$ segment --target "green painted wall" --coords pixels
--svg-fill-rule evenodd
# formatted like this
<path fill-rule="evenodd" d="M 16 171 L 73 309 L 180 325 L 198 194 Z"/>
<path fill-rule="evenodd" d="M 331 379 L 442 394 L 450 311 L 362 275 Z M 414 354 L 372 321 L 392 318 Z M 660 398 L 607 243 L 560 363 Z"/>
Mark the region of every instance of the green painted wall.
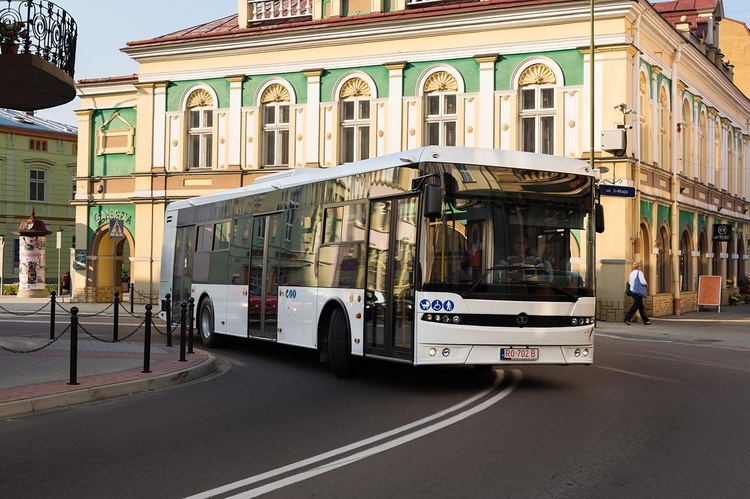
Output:
<path fill-rule="evenodd" d="M 180 111 L 180 103 L 184 94 L 189 87 L 197 83 L 203 83 L 211 87 L 216 94 L 218 101 L 216 108 L 229 108 L 229 98 L 230 86 L 229 81 L 223 78 L 216 78 L 218 79 L 200 80 L 202 81 L 194 80 L 175 82 L 170 82 L 166 89 L 167 99 L 167 111 Z"/>
<path fill-rule="evenodd" d="M 583 54 L 578 50 L 568 50 L 564 51 L 557 51 L 529 54 L 518 54 L 506 56 L 501 56 L 496 63 L 496 69 L 495 82 L 496 90 L 510 90 L 512 86 L 511 78 L 520 64 L 532 57 L 546 57 L 554 61 L 560 68 L 563 74 L 564 82 L 558 82 L 558 84 L 566 86 L 577 85 L 583 85 L 584 65 Z"/>
<path fill-rule="evenodd" d="M 640 203 L 640 213 L 641 217 L 645 218 L 652 229 L 654 226 L 652 215 L 652 202 L 642 201 Z"/>
<path fill-rule="evenodd" d="M 407 64 L 403 71 L 404 77 L 404 96 L 409 97 L 418 95 L 417 85 L 420 77 L 429 69 L 439 64 L 444 65 L 451 66 L 459 72 L 464 81 L 465 89 L 466 93 L 479 92 L 479 64 L 474 58 L 469 59 L 450 60 L 440 61 L 432 61 Z"/>
<path fill-rule="evenodd" d="M 688 212 L 680 209 L 679 218 L 680 231 L 687 226 L 692 234 L 693 223 L 694 215 L 692 212 Z"/>
<path fill-rule="evenodd" d="M 335 70 L 326 70 L 321 77 L 321 101 L 324 102 L 337 100 L 337 96 L 333 95 L 337 84 L 341 81 L 341 78 L 355 70 L 365 73 L 373 79 L 377 88 L 372 90 L 372 98 L 387 98 L 389 94 L 388 81 L 389 77 L 387 68 L 383 66 L 373 66 L 369 67 L 354 68 Z"/>
<path fill-rule="evenodd" d="M 136 154 L 128 154 L 122 153 L 97 155 L 95 148 L 89 152 L 91 155 L 91 176 L 115 176 L 132 174 L 135 170 L 135 162 Z M 101 109 L 94 112 L 92 116 L 91 143 L 97 145 L 97 140 L 96 136 L 97 132 L 112 116 L 116 112 L 131 125 L 135 128 L 137 112 L 132 108 L 125 109 Z M 128 126 L 122 121 L 116 118 L 107 125 L 106 129 L 111 131 L 124 129 Z M 135 132 L 137 135 L 137 128 Z"/>
<path fill-rule="evenodd" d="M 671 227 L 671 207 L 667 206 L 659 205 L 657 208 L 657 226 L 653 228 L 657 229 L 664 223 L 669 227 Z"/>
<path fill-rule="evenodd" d="M 307 103 L 307 77 L 301 73 L 290 73 L 286 74 L 266 75 L 258 75 L 247 78 L 242 87 L 242 106 L 256 106 L 260 96 L 257 95 L 259 88 L 270 79 L 282 79 L 289 83 L 292 87 L 296 96 L 296 104 L 302 104 Z"/>
<path fill-rule="evenodd" d="M 88 219 L 88 245 L 89 249 L 94 234 L 97 229 L 103 225 L 108 226 L 110 218 L 120 219 L 124 220 L 124 226 L 131 234 L 135 239 L 135 205 L 108 205 L 106 206 L 97 206 L 89 208 Z"/>

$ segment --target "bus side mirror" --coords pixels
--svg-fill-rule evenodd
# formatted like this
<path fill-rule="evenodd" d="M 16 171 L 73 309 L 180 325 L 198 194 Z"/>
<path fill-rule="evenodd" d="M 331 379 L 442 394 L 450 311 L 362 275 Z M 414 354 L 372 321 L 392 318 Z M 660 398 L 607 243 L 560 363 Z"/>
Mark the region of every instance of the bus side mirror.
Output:
<path fill-rule="evenodd" d="M 424 184 L 423 199 L 424 207 L 423 211 L 424 217 L 432 220 L 441 218 L 442 214 L 442 195 L 441 186 L 434 184 Z"/>
<path fill-rule="evenodd" d="M 599 203 L 595 203 L 595 224 L 597 233 L 603 233 L 605 229 L 604 211 L 603 206 Z"/>

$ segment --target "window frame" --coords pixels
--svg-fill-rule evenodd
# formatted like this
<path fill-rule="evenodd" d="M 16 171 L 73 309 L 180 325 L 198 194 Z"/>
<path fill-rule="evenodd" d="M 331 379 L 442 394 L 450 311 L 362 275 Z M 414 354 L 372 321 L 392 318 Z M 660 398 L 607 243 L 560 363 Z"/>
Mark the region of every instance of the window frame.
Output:
<path fill-rule="evenodd" d="M 187 168 L 190 170 L 205 170 L 213 168 L 214 144 L 215 109 L 207 106 L 197 106 L 186 109 L 187 119 Z M 198 160 L 196 165 L 194 156 L 193 141 L 196 137 L 199 141 Z M 192 117 L 197 111 L 199 118 L 198 126 L 193 126 Z M 205 123 L 205 118 L 210 116 L 210 123 Z"/>
<path fill-rule="evenodd" d="M 262 141 L 261 168 L 283 168 L 289 166 L 290 153 L 289 149 L 290 141 L 291 119 L 292 110 L 290 101 L 275 101 L 271 102 L 264 102 L 261 107 L 261 131 Z M 266 122 L 267 110 L 273 109 L 274 118 L 272 122 Z M 286 121 L 280 121 L 280 117 L 284 114 L 281 110 L 285 107 Z M 269 145 L 269 135 L 273 137 L 273 141 L 272 150 Z M 271 149 L 273 158 L 269 163 L 270 156 Z"/>
<path fill-rule="evenodd" d="M 42 168 L 29 168 L 28 173 L 29 196 L 28 197 L 30 202 L 47 202 L 47 191 L 46 186 L 48 179 L 47 170 Z M 32 179 L 32 174 L 42 173 L 43 179 L 35 178 L 37 179 Z M 37 196 L 41 185 L 42 194 L 41 199 L 33 196 L 35 191 Z M 36 187 L 32 189 L 32 185 L 36 185 Z"/>

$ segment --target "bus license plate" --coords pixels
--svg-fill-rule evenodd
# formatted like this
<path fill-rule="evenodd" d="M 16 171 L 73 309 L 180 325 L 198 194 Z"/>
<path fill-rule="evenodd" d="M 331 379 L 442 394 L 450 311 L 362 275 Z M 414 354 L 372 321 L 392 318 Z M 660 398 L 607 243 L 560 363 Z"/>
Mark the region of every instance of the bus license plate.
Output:
<path fill-rule="evenodd" d="M 536 361 L 539 357 L 539 350 L 536 348 L 500 348 L 500 359 L 503 360 L 528 361 Z"/>

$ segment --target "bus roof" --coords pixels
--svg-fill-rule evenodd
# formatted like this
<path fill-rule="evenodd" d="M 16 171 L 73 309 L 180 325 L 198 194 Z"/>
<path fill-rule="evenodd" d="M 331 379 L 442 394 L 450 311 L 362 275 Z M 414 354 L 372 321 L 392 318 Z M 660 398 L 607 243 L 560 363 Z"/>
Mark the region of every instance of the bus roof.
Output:
<path fill-rule="evenodd" d="M 395 167 L 414 165 L 425 162 L 472 164 L 556 172 L 598 177 L 598 172 L 592 170 L 587 162 L 578 159 L 508 150 L 462 147 L 427 146 L 328 168 L 314 168 L 300 167 L 266 175 L 257 179 L 251 185 L 221 191 L 171 203 L 168 207 L 168 211 L 230 199 L 317 182 L 373 172 Z"/>

